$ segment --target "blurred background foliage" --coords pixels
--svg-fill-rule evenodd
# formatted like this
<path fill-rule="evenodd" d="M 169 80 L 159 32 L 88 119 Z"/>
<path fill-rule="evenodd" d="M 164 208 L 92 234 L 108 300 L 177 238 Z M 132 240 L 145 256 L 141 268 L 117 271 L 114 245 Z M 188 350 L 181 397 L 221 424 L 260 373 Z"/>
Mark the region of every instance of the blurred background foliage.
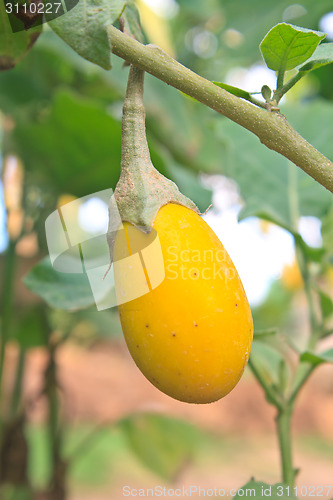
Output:
<path fill-rule="evenodd" d="M 3 316 L 2 327 L 8 326 L 9 333 L 2 391 L 2 436 L 0 479 L 4 485 L 3 498 L 27 499 L 31 497 L 57 500 L 66 497 L 68 483 L 78 489 L 87 482 L 97 488 L 108 482 L 111 469 L 126 477 L 117 463 L 121 456 L 140 478 L 140 467 L 171 484 L 191 462 L 206 453 L 224 460 L 217 450 L 221 447 L 230 457 L 238 446 L 184 421 L 158 414 L 142 411 L 137 414 L 129 407 L 127 416 L 113 422 L 104 422 L 95 430 L 94 418 L 86 419 L 90 424 L 77 422 L 66 409 L 66 391 L 59 380 L 56 361 L 65 344 L 74 344 L 89 352 L 102 345 L 117 351 L 122 343 L 120 326 L 116 311 L 110 310 L 97 313 L 94 308 L 75 311 L 77 304 L 68 301 L 87 285 L 71 281 L 60 293 L 45 267 L 35 268 L 36 288 L 46 285 L 43 303 L 22 286 L 21 279 L 47 252 L 44 227 L 45 219 L 59 204 L 64 195 L 71 199 L 116 186 L 120 167 L 121 111 L 128 71 L 122 60 L 112 57 L 112 70 L 108 72 L 80 58 L 44 24 L 43 33 L 15 69 L 0 72 L 0 111 L 3 198 L 8 212 L 1 233 L 0 269 L 4 284 L 1 294 L 2 309 L 10 311 L 10 318 Z M 203 175 L 224 176 L 232 180 L 237 203 L 241 205 L 240 219 L 258 217 L 287 230 L 300 242 L 312 266 L 322 297 L 320 306 L 330 321 L 332 312 L 333 204 L 331 194 L 281 156 L 265 148 L 250 133 L 158 80 L 146 74 L 145 93 L 148 140 L 154 165 L 177 184 L 204 212 L 213 200 L 212 183 L 203 182 Z M 282 21 L 322 31 L 322 20 L 333 9 L 331 0 L 292 2 L 229 0 L 174 0 L 155 2 L 141 0 L 136 3 L 140 11 L 145 41 L 158 44 L 185 65 L 209 79 L 239 85 L 255 86 L 245 90 L 258 91 L 273 76 L 264 71 L 258 44 L 272 26 Z M 282 110 L 295 128 L 324 154 L 333 159 L 332 127 L 333 121 L 333 65 L 328 65 L 306 77 L 283 102 Z M 253 308 L 255 327 L 260 333 L 274 328 L 282 335 L 291 335 L 292 344 L 303 341 L 303 333 L 308 330 L 303 301 L 304 285 L 296 263 L 273 283 L 264 301 Z M 269 342 L 255 342 L 254 355 L 278 382 L 282 343 L 274 336 Z M 33 398 L 26 388 L 30 352 L 37 348 L 48 353 L 42 364 L 39 391 Z M 318 249 L 308 246 L 298 232 L 301 216 L 315 216 L 320 222 L 322 243 Z M 63 296 L 70 305 L 70 312 L 59 308 Z M 130 390 L 128 397 L 136 399 L 134 382 L 129 380 Z M 288 369 L 293 370 L 293 354 L 289 355 Z M 19 458 L 7 454 L 9 448 L 18 452 Z M 42 409 L 31 419 L 36 405 Z M 253 473 L 248 463 L 247 477 Z"/>

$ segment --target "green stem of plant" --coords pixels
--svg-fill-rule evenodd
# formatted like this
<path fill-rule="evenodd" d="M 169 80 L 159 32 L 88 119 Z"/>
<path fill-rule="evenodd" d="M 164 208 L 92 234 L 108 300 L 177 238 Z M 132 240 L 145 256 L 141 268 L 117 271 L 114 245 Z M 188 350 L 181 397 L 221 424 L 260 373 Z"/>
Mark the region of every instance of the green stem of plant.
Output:
<path fill-rule="evenodd" d="M 270 404 L 273 404 L 279 411 L 282 410 L 282 403 L 278 398 L 277 394 L 275 392 L 273 387 L 269 384 L 256 366 L 254 362 L 250 357 L 248 364 L 253 374 L 265 392 L 266 398 Z"/>
<path fill-rule="evenodd" d="M 297 74 L 289 80 L 286 84 L 282 85 L 282 87 L 277 89 L 274 94 L 274 99 L 276 100 L 277 104 L 281 99 L 301 78 L 307 73 L 304 72 L 297 72 Z"/>
<path fill-rule="evenodd" d="M 308 304 L 309 310 L 309 316 L 311 329 L 311 333 L 308 344 L 308 349 L 311 350 L 315 347 L 322 328 L 320 328 L 320 322 L 317 316 L 316 310 L 314 302 L 313 292 L 311 282 L 311 278 L 309 268 L 309 263 L 307 257 L 303 248 L 297 238 L 295 242 L 296 246 L 296 255 L 300 270 L 304 283 L 304 288 Z"/>
<path fill-rule="evenodd" d="M 277 86 L 276 84 L 277 91 L 278 91 L 283 88 L 284 78 L 285 73 L 285 69 L 283 68 L 278 72 L 277 79 Z M 276 94 L 276 92 L 274 95 L 274 99 Z"/>
<path fill-rule="evenodd" d="M 254 133 L 265 146 L 281 154 L 297 165 L 333 193 L 333 163 L 318 151 L 294 130 L 283 115 L 279 113 L 268 112 L 237 97 L 188 69 L 156 46 L 142 44 L 118 30 L 113 26 L 109 26 L 108 30 L 113 53 L 130 63 L 140 68 L 218 112 Z"/>
<path fill-rule="evenodd" d="M 327 330 L 323 328 L 322 333 L 322 338 L 324 338 L 332 334 L 333 334 L 333 328 L 331 328 L 327 329 Z"/>
<path fill-rule="evenodd" d="M 25 364 L 25 356 L 26 352 L 24 348 L 20 348 L 18 362 L 17 360 L 16 375 L 14 385 L 11 398 L 11 417 L 14 418 L 18 411 L 21 399 L 22 389 L 22 384 L 24 372 Z"/>
<path fill-rule="evenodd" d="M 246 99 L 246 100 L 255 105 L 259 107 L 267 110 L 267 106 L 266 103 L 259 100 L 251 96 L 251 97 Z"/>
<path fill-rule="evenodd" d="M 144 71 L 131 64 L 129 74 L 126 95 L 123 107 L 122 128 L 121 173 L 114 194 L 114 198 L 117 204 L 117 208 L 122 220 L 127 221 L 146 232 L 150 231 L 158 210 L 167 203 L 177 203 L 187 207 L 195 212 L 200 213 L 195 204 L 181 193 L 175 183 L 165 177 L 155 169 L 152 163 L 146 136 L 145 117 L 145 111 L 143 99 L 144 81 Z M 116 229 L 113 222 L 114 217 L 110 217 L 110 223 L 108 233 L 108 238 L 111 260 L 112 256 Z"/>
<path fill-rule="evenodd" d="M 290 422 L 293 410 L 298 394 L 315 369 L 314 365 L 300 362 L 293 383 L 290 395 L 287 400 L 285 407 L 279 412 L 276 420 L 280 447 L 283 478 L 284 483 L 294 488 L 295 472 L 292 461 L 291 438 Z M 296 255 L 304 283 L 305 292 L 308 304 L 311 333 L 308 343 L 308 349 L 314 349 L 318 340 L 322 327 L 316 311 L 314 300 L 308 259 L 304 248 L 301 241 L 295 237 Z"/>
<path fill-rule="evenodd" d="M 299 367 L 296 373 L 292 390 L 288 400 L 288 403 L 292 408 L 295 403 L 298 394 L 306 382 L 313 372 L 315 368 L 315 366 L 306 364 L 306 365 L 302 363 Z"/>
<path fill-rule="evenodd" d="M 40 309 L 40 313 L 42 320 L 45 337 L 46 342 L 48 346 L 48 352 L 49 358 L 44 377 L 45 377 L 44 386 L 44 393 L 47 400 L 48 408 L 48 420 L 47 424 L 49 441 L 48 440 L 50 457 L 52 466 L 51 481 L 51 487 L 57 475 L 57 469 L 59 461 L 62 433 L 59 424 L 59 401 L 57 383 L 57 368 L 55 356 L 58 345 L 53 343 L 50 337 L 51 331 L 47 311 L 43 304 Z"/>
<path fill-rule="evenodd" d="M 311 333 L 308 342 L 307 349 L 312 350 L 315 348 L 323 329 L 317 314 L 314 302 L 313 292 L 309 267 L 309 263 L 303 247 L 298 239 L 295 239 L 295 246 L 296 256 L 304 284 L 304 288 L 309 310 L 309 320 L 311 329 Z M 293 407 L 299 392 L 313 372 L 316 367 L 315 365 L 300 362 L 294 378 L 293 385 L 288 401 L 292 408 Z"/>
<path fill-rule="evenodd" d="M 291 421 L 292 409 L 290 406 L 286 405 L 283 409 L 279 411 L 276 420 L 280 452 L 281 460 L 282 475 L 283 483 L 292 488 L 294 487 L 295 471 L 293 466 L 291 441 Z"/>
<path fill-rule="evenodd" d="M 11 321 L 13 316 L 13 300 L 14 286 L 16 262 L 16 241 L 11 241 L 10 239 L 5 256 L 4 263 L 4 271 L 2 289 L 2 313 L 1 336 L 0 370 L 0 400 L 1 400 L 3 372 L 4 368 L 6 346 L 10 336 Z"/>

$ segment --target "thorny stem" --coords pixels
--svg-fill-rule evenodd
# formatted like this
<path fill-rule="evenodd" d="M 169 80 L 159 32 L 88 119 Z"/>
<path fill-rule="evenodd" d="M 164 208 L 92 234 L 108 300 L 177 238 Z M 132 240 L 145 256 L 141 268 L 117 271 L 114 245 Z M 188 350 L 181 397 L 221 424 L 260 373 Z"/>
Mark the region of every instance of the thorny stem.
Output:
<path fill-rule="evenodd" d="M 128 62 L 133 64 L 186 94 L 194 98 L 254 133 L 265 146 L 281 154 L 293 162 L 333 193 L 333 163 L 311 145 L 293 129 L 284 116 L 279 113 L 265 111 L 233 95 L 185 67 L 156 46 L 144 45 L 131 38 L 114 27 L 109 26 L 109 36 L 112 46 L 112 52 Z"/>

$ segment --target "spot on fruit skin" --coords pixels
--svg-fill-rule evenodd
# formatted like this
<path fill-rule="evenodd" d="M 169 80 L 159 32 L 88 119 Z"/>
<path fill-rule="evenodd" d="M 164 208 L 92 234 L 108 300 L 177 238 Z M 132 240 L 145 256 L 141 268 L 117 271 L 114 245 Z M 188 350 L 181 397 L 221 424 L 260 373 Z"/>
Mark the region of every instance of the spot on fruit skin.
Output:
<path fill-rule="evenodd" d="M 152 226 L 157 232 L 162 250 L 165 270 L 165 278 L 160 285 L 140 297 L 119 306 L 121 324 L 127 345 L 136 364 L 150 382 L 171 397 L 189 403 L 210 403 L 227 395 L 239 381 L 246 365 L 252 345 L 253 327 L 251 312 L 241 281 L 233 264 L 222 244 L 209 226 L 194 212 L 180 205 L 168 204 L 160 209 Z M 138 236 L 141 242 L 149 241 L 149 236 L 125 222 L 130 239 Z M 121 288 L 126 277 L 115 272 L 116 289 Z M 115 256 L 122 254 L 117 237 L 114 248 Z M 147 336 L 147 328 L 155 333 Z M 196 267 L 197 276 L 193 276 L 193 267 Z"/>

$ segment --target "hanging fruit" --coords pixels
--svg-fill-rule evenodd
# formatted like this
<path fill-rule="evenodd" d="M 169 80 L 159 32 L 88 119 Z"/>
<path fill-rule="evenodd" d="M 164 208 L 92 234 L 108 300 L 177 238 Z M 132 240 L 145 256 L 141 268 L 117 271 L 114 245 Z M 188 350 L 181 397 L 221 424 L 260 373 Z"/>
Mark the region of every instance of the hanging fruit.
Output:
<path fill-rule="evenodd" d="M 145 131 L 145 115 L 143 103 L 143 71 L 131 66 L 123 111 L 121 175 L 115 191 L 115 197 L 123 225 L 117 232 L 109 232 L 109 242 L 112 259 L 123 264 L 115 268 L 115 281 L 121 325 L 128 348 L 136 364 L 148 380 L 161 391 L 178 400 L 190 403 L 210 403 L 223 397 L 233 389 L 239 380 L 247 363 L 252 345 L 253 327 L 251 312 L 246 295 L 236 269 L 219 239 L 201 217 L 195 204 L 179 192 L 177 186 L 158 172 L 151 162 Z M 158 286 L 154 286 L 154 273 L 161 275 L 161 261 L 163 278 Z M 139 272 L 133 274 L 133 259 L 137 259 Z M 150 248 L 154 248 L 154 252 L 146 252 Z M 157 237 L 159 244 L 154 246 Z"/>

